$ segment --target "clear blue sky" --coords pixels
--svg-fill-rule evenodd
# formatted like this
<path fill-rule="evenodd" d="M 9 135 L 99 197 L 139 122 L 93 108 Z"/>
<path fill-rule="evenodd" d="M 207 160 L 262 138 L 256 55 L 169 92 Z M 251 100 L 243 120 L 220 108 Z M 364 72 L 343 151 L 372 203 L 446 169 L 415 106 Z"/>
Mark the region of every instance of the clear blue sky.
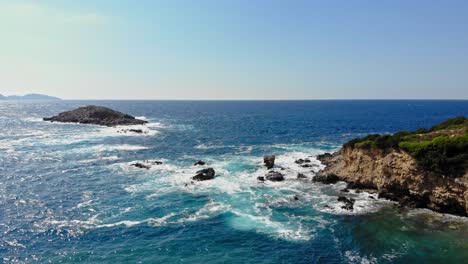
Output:
<path fill-rule="evenodd" d="M 10 1 L 0 0 L 0 93 L 5 95 L 38 92 L 70 99 L 322 99 L 385 98 L 468 99 L 468 1 L 370 1 L 312 1 L 238 0 L 96 1 L 52 1 Z"/>

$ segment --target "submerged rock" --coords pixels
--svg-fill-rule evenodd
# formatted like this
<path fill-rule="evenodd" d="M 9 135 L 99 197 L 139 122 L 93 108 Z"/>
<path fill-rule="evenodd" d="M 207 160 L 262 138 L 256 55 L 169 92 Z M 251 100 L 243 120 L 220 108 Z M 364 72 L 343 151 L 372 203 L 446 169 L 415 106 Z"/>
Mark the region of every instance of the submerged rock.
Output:
<path fill-rule="evenodd" d="M 198 166 L 198 165 L 202 166 L 206 164 L 206 163 L 200 160 L 196 162 L 195 161 L 194 166 Z"/>
<path fill-rule="evenodd" d="M 275 155 L 267 155 L 263 157 L 263 159 L 264 163 L 267 168 L 268 169 L 269 169 L 273 168 L 275 160 Z"/>
<path fill-rule="evenodd" d="M 164 163 L 162 161 L 154 160 L 147 160 L 146 162 L 151 164 L 154 165 L 161 165 Z"/>
<path fill-rule="evenodd" d="M 305 159 L 299 158 L 301 159 L 296 160 L 295 163 L 298 164 L 310 163 L 311 161 L 311 160 L 307 158 Z"/>
<path fill-rule="evenodd" d="M 137 119 L 133 116 L 116 111 L 106 107 L 98 106 L 92 106 L 81 107 L 74 110 L 63 112 L 56 116 L 51 117 L 42 119 L 45 121 L 71 123 L 92 124 L 106 126 L 129 125 L 139 125 L 146 124 L 147 121 Z M 134 129 L 130 132 L 139 133 L 143 133 L 142 129 Z"/>
<path fill-rule="evenodd" d="M 279 172 L 271 171 L 266 175 L 266 179 L 270 181 L 283 181 L 284 179 L 284 175 L 281 173 Z"/>
<path fill-rule="evenodd" d="M 343 202 L 345 205 L 340 208 L 348 210 L 353 210 L 353 208 L 355 201 L 353 198 L 348 198 L 344 196 L 339 196 L 337 200 L 340 202 Z"/>
<path fill-rule="evenodd" d="M 263 182 L 265 181 L 265 177 L 261 176 L 260 176 L 256 178 L 258 179 L 256 180 Z"/>
<path fill-rule="evenodd" d="M 301 173 L 298 173 L 297 176 L 298 179 L 306 179 L 309 178 L 305 175 Z"/>
<path fill-rule="evenodd" d="M 142 163 L 136 162 L 138 163 L 134 163 L 130 165 L 138 168 L 146 169 L 150 169 L 151 167 L 152 166 L 148 165 Z"/>
<path fill-rule="evenodd" d="M 145 169 L 149 169 L 153 166 L 151 165 L 160 165 L 164 163 L 162 161 L 152 160 L 147 160 L 143 162 L 136 162 L 129 165 L 132 166 L 139 168 Z"/>
<path fill-rule="evenodd" d="M 201 181 L 210 180 L 215 178 L 215 170 L 212 168 L 208 168 L 206 169 L 200 170 L 196 172 L 197 174 L 191 178 L 194 180 Z"/>

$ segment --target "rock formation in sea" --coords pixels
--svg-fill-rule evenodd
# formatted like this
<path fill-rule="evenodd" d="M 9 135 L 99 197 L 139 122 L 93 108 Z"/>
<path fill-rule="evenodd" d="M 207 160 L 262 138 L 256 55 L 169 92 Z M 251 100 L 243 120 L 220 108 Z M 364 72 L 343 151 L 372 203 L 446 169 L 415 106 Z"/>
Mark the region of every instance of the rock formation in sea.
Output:
<path fill-rule="evenodd" d="M 317 157 L 326 167 L 312 180 L 331 184 L 340 180 L 348 183 L 348 188 L 376 190 L 381 198 L 385 198 L 397 201 L 402 205 L 411 207 L 426 208 L 439 212 L 464 216 L 468 216 L 468 119 L 464 117 L 459 117 L 448 120 L 429 129 L 422 129 L 412 132 L 403 131 L 390 135 L 370 135 L 364 138 L 352 140 L 344 145 L 337 153 L 320 155 Z"/>
<path fill-rule="evenodd" d="M 208 168 L 201 170 L 197 171 L 195 176 L 192 177 L 193 180 L 200 181 L 210 180 L 215 178 L 215 170 L 212 168 Z"/>
<path fill-rule="evenodd" d="M 263 159 L 264 161 L 264 165 L 268 168 L 266 169 L 270 169 L 273 168 L 275 160 L 275 156 L 273 155 L 266 155 L 266 157 L 265 155 Z"/>
<path fill-rule="evenodd" d="M 42 119 L 46 121 L 56 122 L 73 123 L 92 124 L 106 126 L 129 125 L 137 125 L 146 124 L 147 121 L 137 119 L 133 116 L 116 111 L 106 107 L 101 106 L 97 106 L 91 105 L 92 106 L 81 107 L 74 110 L 63 112 L 56 116 Z"/>
<path fill-rule="evenodd" d="M 265 178 L 270 181 L 283 181 L 284 179 L 284 175 L 282 173 L 274 171 L 271 171 L 266 174 Z"/>

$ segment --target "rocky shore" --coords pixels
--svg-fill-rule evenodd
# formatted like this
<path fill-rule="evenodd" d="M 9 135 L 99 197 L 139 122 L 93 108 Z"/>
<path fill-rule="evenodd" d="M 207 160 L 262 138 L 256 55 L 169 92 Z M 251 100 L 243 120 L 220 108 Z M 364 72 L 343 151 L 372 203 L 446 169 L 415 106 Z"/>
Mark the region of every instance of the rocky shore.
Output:
<path fill-rule="evenodd" d="M 346 181 L 350 189 L 372 190 L 379 193 L 379 197 L 397 201 L 404 206 L 430 209 L 438 212 L 464 216 L 468 216 L 468 186 L 467 155 L 468 120 L 464 118 L 455 123 L 451 122 L 439 124 L 430 130 L 406 133 L 392 144 L 383 144 L 381 138 L 377 137 L 354 140 L 353 144 L 347 143 L 337 152 L 332 154 L 328 153 L 317 157 L 326 167 L 314 177 L 314 181 L 332 184 L 338 181 Z M 386 137 L 386 141 L 390 142 L 396 139 L 395 135 Z M 415 146 L 419 152 L 415 152 L 406 146 Z"/>
<path fill-rule="evenodd" d="M 92 124 L 104 126 L 132 125 L 139 125 L 146 124 L 148 121 L 141 120 L 127 114 L 113 110 L 109 108 L 101 106 L 97 106 L 91 105 L 92 106 L 81 107 L 74 110 L 63 112 L 56 116 L 51 117 L 47 118 L 43 118 L 44 121 L 70 123 Z M 142 132 L 141 130 L 131 131 L 137 133 Z"/>

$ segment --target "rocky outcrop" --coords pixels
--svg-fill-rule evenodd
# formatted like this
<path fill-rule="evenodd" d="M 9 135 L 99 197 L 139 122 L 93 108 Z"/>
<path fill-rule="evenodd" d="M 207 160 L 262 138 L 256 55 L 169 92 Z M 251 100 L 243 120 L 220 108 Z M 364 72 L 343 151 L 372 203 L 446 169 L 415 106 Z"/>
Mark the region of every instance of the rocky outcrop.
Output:
<path fill-rule="evenodd" d="M 210 180 L 215 178 L 215 170 L 212 168 L 209 168 L 205 169 L 197 171 L 195 176 L 191 178 L 194 180 L 199 181 L 201 181 Z"/>
<path fill-rule="evenodd" d="M 326 184 L 332 184 L 336 183 L 341 180 L 340 179 L 336 174 L 330 173 L 320 173 L 313 177 L 312 181 L 315 182 L 320 182 Z"/>
<path fill-rule="evenodd" d="M 404 151 L 397 149 L 383 149 L 372 148 L 368 149 L 348 147 L 344 147 L 339 151 L 333 154 L 320 155 L 316 157 L 326 166 L 313 180 L 332 184 L 339 180 L 348 182 L 348 188 L 361 189 L 373 189 L 378 191 L 379 197 L 394 200 L 405 206 L 427 208 L 435 211 L 463 216 L 468 216 L 468 172 L 460 177 L 452 177 L 436 174 L 420 167 L 414 158 Z"/>
<path fill-rule="evenodd" d="M 92 124 L 106 126 L 129 125 L 137 125 L 146 124 L 146 121 L 137 119 L 133 116 L 116 111 L 106 107 L 98 106 L 88 106 L 84 107 L 81 107 L 77 109 L 60 113 L 59 115 L 48 118 L 42 119 L 45 121 L 71 123 Z M 132 132 L 138 133 L 141 131 L 133 131 Z"/>
<path fill-rule="evenodd" d="M 270 169 L 273 168 L 275 160 L 275 156 L 273 155 L 267 155 L 263 157 L 264 165 L 268 168 L 266 169 Z"/>
<path fill-rule="evenodd" d="M 283 181 L 284 179 L 284 175 L 282 173 L 273 171 L 271 171 L 266 174 L 265 178 L 270 181 Z"/>

